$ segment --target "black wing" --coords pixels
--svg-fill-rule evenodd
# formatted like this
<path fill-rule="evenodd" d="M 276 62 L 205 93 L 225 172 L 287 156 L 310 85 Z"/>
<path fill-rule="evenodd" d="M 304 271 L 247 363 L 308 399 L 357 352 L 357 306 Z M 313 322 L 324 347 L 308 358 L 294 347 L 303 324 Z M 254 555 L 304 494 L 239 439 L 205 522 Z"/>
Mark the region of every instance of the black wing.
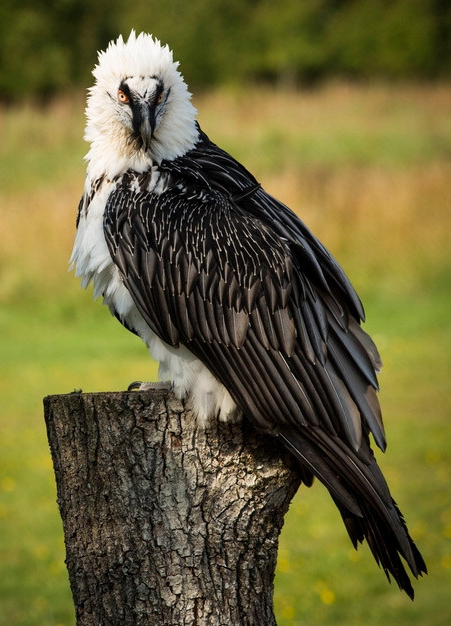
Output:
<path fill-rule="evenodd" d="M 235 401 L 256 428 L 277 437 L 301 461 L 303 480 L 309 485 L 314 474 L 327 486 L 341 513 L 354 545 L 366 538 L 376 558 L 410 595 L 414 594 L 399 555 L 406 559 L 415 577 L 426 568 L 409 535 L 369 446 L 370 431 L 381 448 L 386 445 L 376 393 L 377 350 L 358 324 L 362 311 L 358 298 L 338 265 L 292 213 L 259 188 L 240 165 L 240 187 L 227 185 L 230 174 L 219 158 L 216 179 L 212 175 L 215 152 L 226 155 L 211 145 L 211 152 L 199 150 L 203 158 L 187 157 L 166 166 L 173 182 L 161 196 L 147 192 L 142 180 L 130 191 L 130 179 L 139 175 L 128 174 L 108 201 L 105 214 L 105 233 L 110 252 L 139 311 L 156 334 L 171 346 L 186 345 L 226 387 Z"/>

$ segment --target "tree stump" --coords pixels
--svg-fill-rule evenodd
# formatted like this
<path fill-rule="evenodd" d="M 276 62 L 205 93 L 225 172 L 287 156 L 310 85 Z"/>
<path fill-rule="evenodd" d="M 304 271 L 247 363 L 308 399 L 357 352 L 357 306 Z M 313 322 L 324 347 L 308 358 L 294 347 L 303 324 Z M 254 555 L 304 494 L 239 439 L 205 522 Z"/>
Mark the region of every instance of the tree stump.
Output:
<path fill-rule="evenodd" d="M 273 583 L 277 554 L 278 538 L 288 506 L 300 483 L 298 472 L 282 461 L 283 453 L 276 442 L 258 434 L 244 421 L 237 424 L 213 423 L 203 426 L 197 424 L 189 409 L 166 388 L 143 392 L 72 394 L 44 398 L 45 417 L 56 477 L 59 508 L 63 523 L 66 547 L 66 562 L 79 626 L 144 625 L 171 626 L 272 626 L 276 624 L 273 609 Z"/>

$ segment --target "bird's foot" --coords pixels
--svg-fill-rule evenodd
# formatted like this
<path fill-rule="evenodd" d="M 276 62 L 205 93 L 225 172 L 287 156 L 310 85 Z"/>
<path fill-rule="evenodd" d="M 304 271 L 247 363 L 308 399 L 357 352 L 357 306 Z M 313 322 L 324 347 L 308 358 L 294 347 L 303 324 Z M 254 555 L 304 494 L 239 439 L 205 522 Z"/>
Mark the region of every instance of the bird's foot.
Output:
<path fill-rule="evenodd" d="M 133 390 L 142 391 L 147 391 L 160 389 L 171 390 L 172 386 L 170 381 L 156 382 L 152 382 L 134 381 L 128 386 L 127 391 L 135 391 Z"/>

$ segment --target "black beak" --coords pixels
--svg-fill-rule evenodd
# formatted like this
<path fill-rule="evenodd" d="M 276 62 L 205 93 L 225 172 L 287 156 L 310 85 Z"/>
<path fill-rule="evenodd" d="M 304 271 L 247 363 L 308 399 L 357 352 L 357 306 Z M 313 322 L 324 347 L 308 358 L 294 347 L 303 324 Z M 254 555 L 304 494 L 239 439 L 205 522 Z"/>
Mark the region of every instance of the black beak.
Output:
<path fill-rule="evenodd" d="M 155 103 L 151 102 L 137 102 L 133 109 L 133 127 L 135 136 L 141 140 L 142 146 L 146 151 L 149 147 L 154 134 L 156 124 L 155 115 Z"/>

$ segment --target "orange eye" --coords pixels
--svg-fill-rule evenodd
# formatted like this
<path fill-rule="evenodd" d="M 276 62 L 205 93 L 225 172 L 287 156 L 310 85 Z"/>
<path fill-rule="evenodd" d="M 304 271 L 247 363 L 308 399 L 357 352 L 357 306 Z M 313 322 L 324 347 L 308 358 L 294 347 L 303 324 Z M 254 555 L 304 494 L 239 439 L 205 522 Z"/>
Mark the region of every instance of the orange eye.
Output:
<path fill-rule="evenodd" d="M 118 88 L 117 97 L 119 101 L 120 102 L 126 104 L 124 103 L 129 103 L 129 98 L 123 90 L 119 89 Z"/>
<path fill-rule="evenodd" d="M 158 97 L 156 101 L 157 104 L 161 104 L 163 102 L 164 98 L 164 92 L 161 92 Z"/>

